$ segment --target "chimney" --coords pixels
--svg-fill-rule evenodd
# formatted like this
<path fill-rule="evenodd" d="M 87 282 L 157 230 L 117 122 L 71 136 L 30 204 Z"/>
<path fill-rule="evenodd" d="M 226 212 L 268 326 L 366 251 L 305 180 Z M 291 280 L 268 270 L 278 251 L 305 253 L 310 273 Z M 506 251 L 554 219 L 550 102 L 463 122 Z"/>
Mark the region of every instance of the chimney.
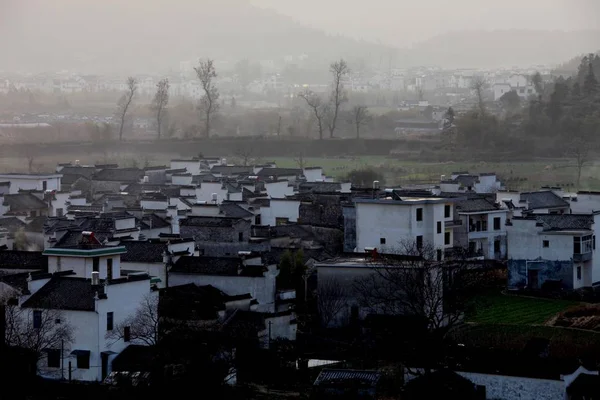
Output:
<path fill-rule="evenodd" d="M 99 286 L 100 283 L 99 272 L 95 271 L 93 273 L 92 271 L 91 282 L 92 286 Z"/>

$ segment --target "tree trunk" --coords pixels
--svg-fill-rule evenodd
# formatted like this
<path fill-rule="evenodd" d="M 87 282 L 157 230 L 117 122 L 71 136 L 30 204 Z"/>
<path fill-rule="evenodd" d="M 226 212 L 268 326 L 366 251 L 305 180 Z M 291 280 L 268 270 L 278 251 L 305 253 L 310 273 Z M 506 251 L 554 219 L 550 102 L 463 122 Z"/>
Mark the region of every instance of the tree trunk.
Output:
<path fill-rule="evenodd" d="M 359 139 L 360 137 L 360 127 L 357 123 L 356 130 L 356 138 Z"/>
<path fill-rule="evenodd" d="M 205 130 L 205 134 L 206 138 L 209 138 L 210 136 L 210 111 L 207 111 L 206 113 Z"/>

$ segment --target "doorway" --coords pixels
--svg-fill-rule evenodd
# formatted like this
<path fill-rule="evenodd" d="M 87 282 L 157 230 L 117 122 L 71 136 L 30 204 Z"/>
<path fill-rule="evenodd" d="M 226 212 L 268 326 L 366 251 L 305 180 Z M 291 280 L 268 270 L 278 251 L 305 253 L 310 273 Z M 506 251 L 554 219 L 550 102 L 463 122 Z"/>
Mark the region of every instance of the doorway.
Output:
<path fill-rule="evenodd" d="M 529 289 L 539 289 L 539 271 L 530 269 L 528 271 L 528 285 Z"/>

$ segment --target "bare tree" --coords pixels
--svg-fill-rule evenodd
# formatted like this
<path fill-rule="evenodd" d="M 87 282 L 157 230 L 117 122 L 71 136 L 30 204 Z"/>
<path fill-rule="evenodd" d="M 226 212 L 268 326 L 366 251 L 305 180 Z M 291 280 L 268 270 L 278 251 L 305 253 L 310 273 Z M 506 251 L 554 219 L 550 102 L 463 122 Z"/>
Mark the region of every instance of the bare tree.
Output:
<path fill-rule="evenodd" d="M 354 106 L 350 114 L 349 122 L 355 129 L 356 134 L 356 138 L 359 139 L 360 137 L 360 132 L 362 127 L 367 125 L 372 119 L 372 117 L 367 107 L 365 106 L 358 105 Z"/>
<path fill-rule="evenodd" d="M 462 320 L 463 316 L 462 299 L 458 299 L 460 279 L 454 279 L 467 269 L 466 252 L 457 251 L 455 255 L 442 261 L 442 251 L 430 244 L 407 241 L 401 242 L 395 252 L 401 256 L 380 255 L 371 262 L 373 273 L 355 282 L 354 289 L 362 306 L 374 313 L 393 315 L 407 315 L 421 317 L 431 332 L 446 332 Z"/>
<path fill-rule="evenodd" d="M 131 344 L 145 345 L 152 346 L 158 343 L 159 332 L 158 295 L 150 293 L 144 297 L 134 314 L 129 316 L 120 323 L 116 325 L 112 331 L 108 331 L 105 336 L 107 340 L 115 342 L 128 338 Z"/>
<path fill-rule="evenodd" d="M 69 348 L 74 339 L 74 329 L 66 319 L 62 310 L 54 309 L 46 309 L 36 310 L 28 308 L 24 308 L 14 305 L 5 305 L 5 340 L 7 345 L 17 347 L 28 349 L 35 355 L 38 362 L 47 356 L 45 352 L 49 350 L 58 350 Z"/>
<path fill-rule="evenodd" d="M 210 137 L 211 125 L 214 114 L 218 111 L 220 106 L 218 100 L 220 95 L 214 81 L 217 75 L 213 60 L 208 59 L 205 61 L 201 61 L 198 67 L 195 68 L 197 76 L 200 81 L 204 94 L 200 101 L 199 108 L 203 116 L 204 122 L 205 137 Z"/>
<path fill-rule="evenodd" d="M 127 90 L 119 100 L 118 103 L 117 111 L 120 122 L 119 135 L 119 140 L 122 141 L 123 133 L 124 128 L 127 114 L 132 103 L 138 88 L 137 80 L 133 77 L 129 77 L 127 80 Z"/>
<path fill-rule="evenodd" d="M 238 146 L 235 150 L 234 155 L 238 158 L 239 158 L 243 166 L 247 166 L 251 164 L 252 158 L 254 154 L 254 147 L 250 145 L 246 145 L 244 146 Z"/>
<path fill-rule="evenodd" d="M 167 78 L 166 78 L 159 81 L 157 85 L 157 90 L 151 105 L 151 110 L 155 113 L 157 126 L 157 133 L 158 139 L 160 139 L 166 113 L 166 108 L 168 104 L 169 100 L 169 92 L 170 86 L 169 82 Z"/>
<path fill-rule="evenodd" d="M 580 183 L 581 179 L 582 171 L 585 166 L 590 160 L 590 142 L 579 137 L 571 138 L 571 141 L 568 146 L 567 155 L 574 159 L 577 170 L 577 176 L 576 180 L 577 190 L 580 190 Z"/>
<path fill-rule="evenodd" d="M 310 109 L 314 116 L 314 119 L 317 125 L 319 135 L 319 139 L 322 141 L 323 137 L 325 118 L 328 112 L 329 108 L 327 104 L 324 104 L 320 96 L 313 92 L 308 90 L 304 92 L 299 94 L 299 97 L 303 98 Z"/>
<path fill-rule="evenodd" d="M 328 124 L 330 138 L 333 138 L 341 105 L 348 100 L 347 92 L 344 89 L 342 80 L 345 75 L 350 72 L 348 65 L 344 59 L 335 62 L 330 65 L 330 71 L 333 77 L 332 89 L 330 101 L 331 103 L 331 109 L 332 115 Z"/>
<path fill-rule="evenodd" d="M 478 109 L 481 115 L 483 115 L 486 113 L 484 97 L 484 91 L 487 85 L 487 84 L 484 78 L 480 76 L 473 77 L 471 84 L 471 89 L 474 91 L 477 98 L 478 105 Z"/>
<path fill-rule="evenodd" d="M 304 169 L 306 165 L 306 161 L 304 157 L 304 152 L 302 151 L 298 151 L 300 152 L 297 152 L 294 158 L 294 160 L 296 163 L 299 169 L 304 170 Z"/>
<path fill-rule="evenodd" d="M 324 280 L 318 283 L 317 298 L 317 307 L 321 323 L 324 328 L 330 327 L 341 315 L 348 306 L 348 302 L 349 292 L 346 287 L 334 278 L 325 278 Z"/>
<path fill-rule="evenodd" d="M 282 119 L 281 115 L 279 115 L 278 118 L 277 133 L 277 137 L 279 137 L 281 133 Z"/>

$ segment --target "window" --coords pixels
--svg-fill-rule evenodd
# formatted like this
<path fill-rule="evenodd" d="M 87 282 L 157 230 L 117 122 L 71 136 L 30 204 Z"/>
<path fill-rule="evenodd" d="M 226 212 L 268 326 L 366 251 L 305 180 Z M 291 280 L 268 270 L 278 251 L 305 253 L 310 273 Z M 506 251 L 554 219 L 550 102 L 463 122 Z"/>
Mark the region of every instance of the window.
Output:
<path fill-rule="evenodd" d="M 444 237 L 444 244 L 446 245 L 450 245 L 451 243 L 451 232 L 445 232 Z"/>
<path fill-rule="evenodd" d="M 131 330 L 129 326 L 125 326 L 127 327 L 124 327 L 124 342 L 129 342 L 131 338 L 130 339 L 131 334 Z"/>
<path fill-rule="evenodd" d="M 543 248 L 549 248 L 549 240 L 543 240 Z"/>
<path fill-rule="evenodd" d="M 576 269 L 577 276 L 577 280 L 581 280 L 582 278 L 582 268 L 581 266 L 577 266 L 577 271 Z"/>
<path fill-rule="evenodd" d="M 380 244 L 385 245 L 386 243 L 386 238 L 380 238 Z"/>
<path fill-rule="evenodd" d="M 56 259 L 56 268 L 58 272 L 60 272 L 62 268 L 62 265 L 61 258 L 59 255 Z"/>
<path fill-rule="evenodd" d="M 56 211 L 56 216 L 59 217 L 63 217 L 64 213 L 64 212 L 63 208 L 57 208 Z"/>
<path fill-rule="evenodd" d="M 495 240 L 494 243 L 494 252 L 495 254 L 499 254 L 501 252 L 500 248 L 501 248 L 500 240 Z"/>
<path fill-rule="evenodd" d="M 113 278 L 113 260 L 112 258 L 108 258 L 106 261 L 107 265 L 107 278 L 108 280 L 112 280 Z"/>
<path fill-rule="evenodd" d="M 441 234 L 442 232 L 442 223 L 443 222 L 439 221 L 437 223 L 437 234 Z"/>
<path fill-rule="evenodd" d="M 423 236 L 417 236 L 416 239 L 416 246 L 418 250 L 422 250 L 423 246 Z"/>
<path fill-rule="evenodd" d="M 279 217 L 280 218 L 276 218 L 276 226 L 287 225 L 289 222 L 289 218 L 285 218 Z"/>
<path fill-rule="evenodd" d="M 60 368 L 60 364 L 61 352 L 59 349 L 48 349 L 47 351 L 46 349 L 47 357 L 47 367 L 52 368 Z"/>
<path fill-rule="evenodd" d="M 255 225 L 261 226 L 259 225 L 261 225 L 261 215 L 259 214 L 258 213 L 255 217 Z"/>
<path fill-rule="evenodd" d="M 239 232 L 238 235 L 238 240 L 239 242 L 243 242 L 244 241 L 244 237 L 243 232 Z"/>
<path fill-rule="evenodd" d="M 84 352 L 77 354 L 77 368 L 80 369 L 89 369 L 89 364 L 90 353 L 88 352 Z"/>
<path fill-rule="evenodd" d="M 501 218 L 499 217 L 495 217 L 493 221 L 493 224 L 494 230 L 500 230 L 501 228 Z"/>
<path fill-rule="evenodd" d="M 41 328 L 42 322 L 42 311 L 38 310 L 34 310 L 33 313 L 33 328 L 37 329 Z"/>
<path fill-rule="evenodd" d="M 107 315 L 107 331 L 112 331 L 114 327 L 114 313 L 112 312 L 108 312 Z"/>
<path fill-rule="evenodd" d="M 93 260 L 93 272 L 99 272 L 99 257 L 94 257 Z"/>
<path fill-rule="evenodd" d="M 593 239 L 592 235 L 588 235 L 583 237 L 573 237 L 573 254 L 584 254 L 592 252 L 593 246 Z"/>
<path fill-rule="evenodd" d="M 449 205 L 445 205 L 444 208 L 444 218 L 446 218 L 446 219 L 451 217 L 451 206 Z"/>
<path fill-rule="evenodd" d="M 43 181 L 42 183 L 43 189 L 42 187 L 43 191 L 45 191 L 47 190 L 47 181 Z"/>
<path fill-rule="evenodd" d="M 423 221 L 423 209 L 421 208 L 417 208 L 416 213 L 416 221 Z"/>

